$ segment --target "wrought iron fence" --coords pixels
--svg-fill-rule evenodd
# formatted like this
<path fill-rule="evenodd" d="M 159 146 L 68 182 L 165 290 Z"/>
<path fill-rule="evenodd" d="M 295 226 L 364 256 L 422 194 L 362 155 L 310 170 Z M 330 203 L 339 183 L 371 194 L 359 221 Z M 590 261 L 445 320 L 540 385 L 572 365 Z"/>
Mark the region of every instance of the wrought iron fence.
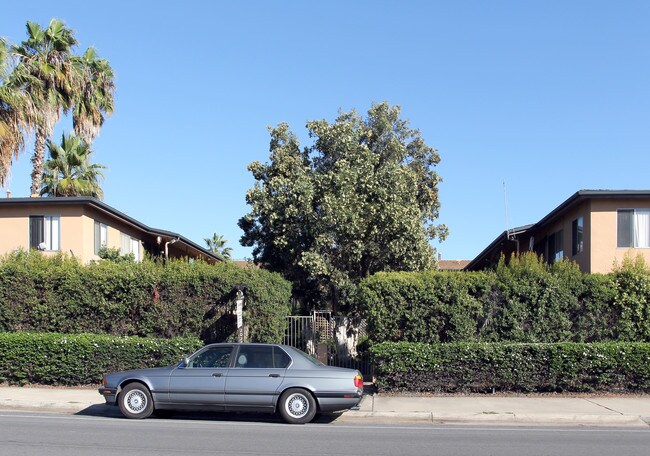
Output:
<path fill-rule="evenodd" d="M 362 373 L 365 381 L 371 381 L 373 376 L 373 367 L 368 353 L 348 353 L 342 345 L 336 343 L 336 329 L 341 328 L 345 321 L 345 316 L 332 316 L 330 312 L 314 312 L 309 316 L 287 316 L 287 328 L 284 343 L 296 347 L 317 358 L 328 365 L 356 369 Z M 361 324 L 359 329 L 361 335 L 365 335 L 365 325 Z"/>

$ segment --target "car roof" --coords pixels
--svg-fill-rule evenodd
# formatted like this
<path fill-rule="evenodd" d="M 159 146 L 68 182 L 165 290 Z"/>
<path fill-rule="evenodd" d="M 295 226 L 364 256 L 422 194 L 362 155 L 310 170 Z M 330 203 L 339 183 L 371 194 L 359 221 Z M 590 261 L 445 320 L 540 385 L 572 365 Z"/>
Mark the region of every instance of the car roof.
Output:
<path fill-rule="evenodd" d="M 290 356 L 293 361 L 291 367 L 294 368 L 305 368 L 309 369 L 319 367 L 316 365 L 311 363 L 301 355 L 303 352 L 299 349 L 290 345 L 280 344 L 259 343 L 239 342 L 222 342 L 220 343 L 215 343 L 209 344 L 202 348 L 200 350 L 206 347 L 229 346 L 272 346 L 281 348 Z"/>

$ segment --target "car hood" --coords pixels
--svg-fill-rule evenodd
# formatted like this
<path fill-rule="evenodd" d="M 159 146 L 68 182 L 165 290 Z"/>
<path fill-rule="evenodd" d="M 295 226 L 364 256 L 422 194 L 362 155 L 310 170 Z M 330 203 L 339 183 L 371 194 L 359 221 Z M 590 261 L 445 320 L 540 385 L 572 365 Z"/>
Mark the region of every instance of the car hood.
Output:
<path fill-rule="evenodd" d="M 177 366 L 166 366 L 168 367 L 156 368 L 138 369 L 134 370 L 124 371 L 107 374 L 105 374 L 106 380 L 110 383 L 114 381 L 118 381 L 124 378 L 144 378 L 161 377 L 165 377 L 169 376 L 171 372 Z"/>

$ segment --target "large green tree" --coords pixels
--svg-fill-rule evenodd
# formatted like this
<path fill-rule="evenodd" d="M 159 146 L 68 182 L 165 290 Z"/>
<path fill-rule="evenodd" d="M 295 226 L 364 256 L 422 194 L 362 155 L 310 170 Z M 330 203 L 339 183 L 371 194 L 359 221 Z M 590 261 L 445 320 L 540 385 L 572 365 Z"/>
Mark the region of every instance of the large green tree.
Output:
<path fill-rule="evenodd" d="M 238 222 L 243 231 L 242 245 L 253 247 L 254 260 L 272 270 L 281 272 L 294 283 L 296 293 L 313 305 L 332 305 L 335 309 L 349 307 L 358 280 L 380 271 L 411 271 L 431 268 L 435 263 L 435 251 L 429 242 L 436 238 L 444 239 L 447 231 L 445 226 L 434 224 L 439 214 L 438 184 L 441 180 L 434 169 L 440 159 L 436 150 L 425 143 L 419 131 L 409 127 L 408 121 L 401 119 L 399 107 L 382 103 L 373 105 L 364 118 L 355 112 L 340 113 L 334 124 L 324 120 L 307 122 L 307 130 L 314 143 L 302 149 L 296 136 L 285 123 L 270 129 L 270 163 L 253 162 L 249 167 L 256 181 L 245 197 L 252 210 Z"/>
<path fill-rule="evenodd" d="M 99 181 L 103 176 L 101 170 L 106 166 L 90 163 L 91 148 L 85 141 L 74 135 L 67 135 L 63 134 L 60 146 L 48 140 L 48 146 L 50 158 L 44 165 L 44 173 L 40 195 L 47 196 L 67 197 L 72 196 L 91 196 L 103 199 L 103 193 Z"/>

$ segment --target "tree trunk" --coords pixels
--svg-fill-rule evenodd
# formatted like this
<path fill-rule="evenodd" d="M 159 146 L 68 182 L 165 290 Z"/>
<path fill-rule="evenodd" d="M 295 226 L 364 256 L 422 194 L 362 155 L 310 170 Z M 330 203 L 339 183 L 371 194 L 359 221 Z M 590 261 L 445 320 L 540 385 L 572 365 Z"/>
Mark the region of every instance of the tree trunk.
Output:
<path fill-rule="evenodd" d="M 31 187 L 31 197 L 39 196 L 42 183 L 42 179 L 46 144 L 47 137 L 42 130 L 38 129 L 35 136 L 35 146 L 34 153 L 31 160 L 32 161 L 33 169 L 31 175 L 32 182 Z"/>

